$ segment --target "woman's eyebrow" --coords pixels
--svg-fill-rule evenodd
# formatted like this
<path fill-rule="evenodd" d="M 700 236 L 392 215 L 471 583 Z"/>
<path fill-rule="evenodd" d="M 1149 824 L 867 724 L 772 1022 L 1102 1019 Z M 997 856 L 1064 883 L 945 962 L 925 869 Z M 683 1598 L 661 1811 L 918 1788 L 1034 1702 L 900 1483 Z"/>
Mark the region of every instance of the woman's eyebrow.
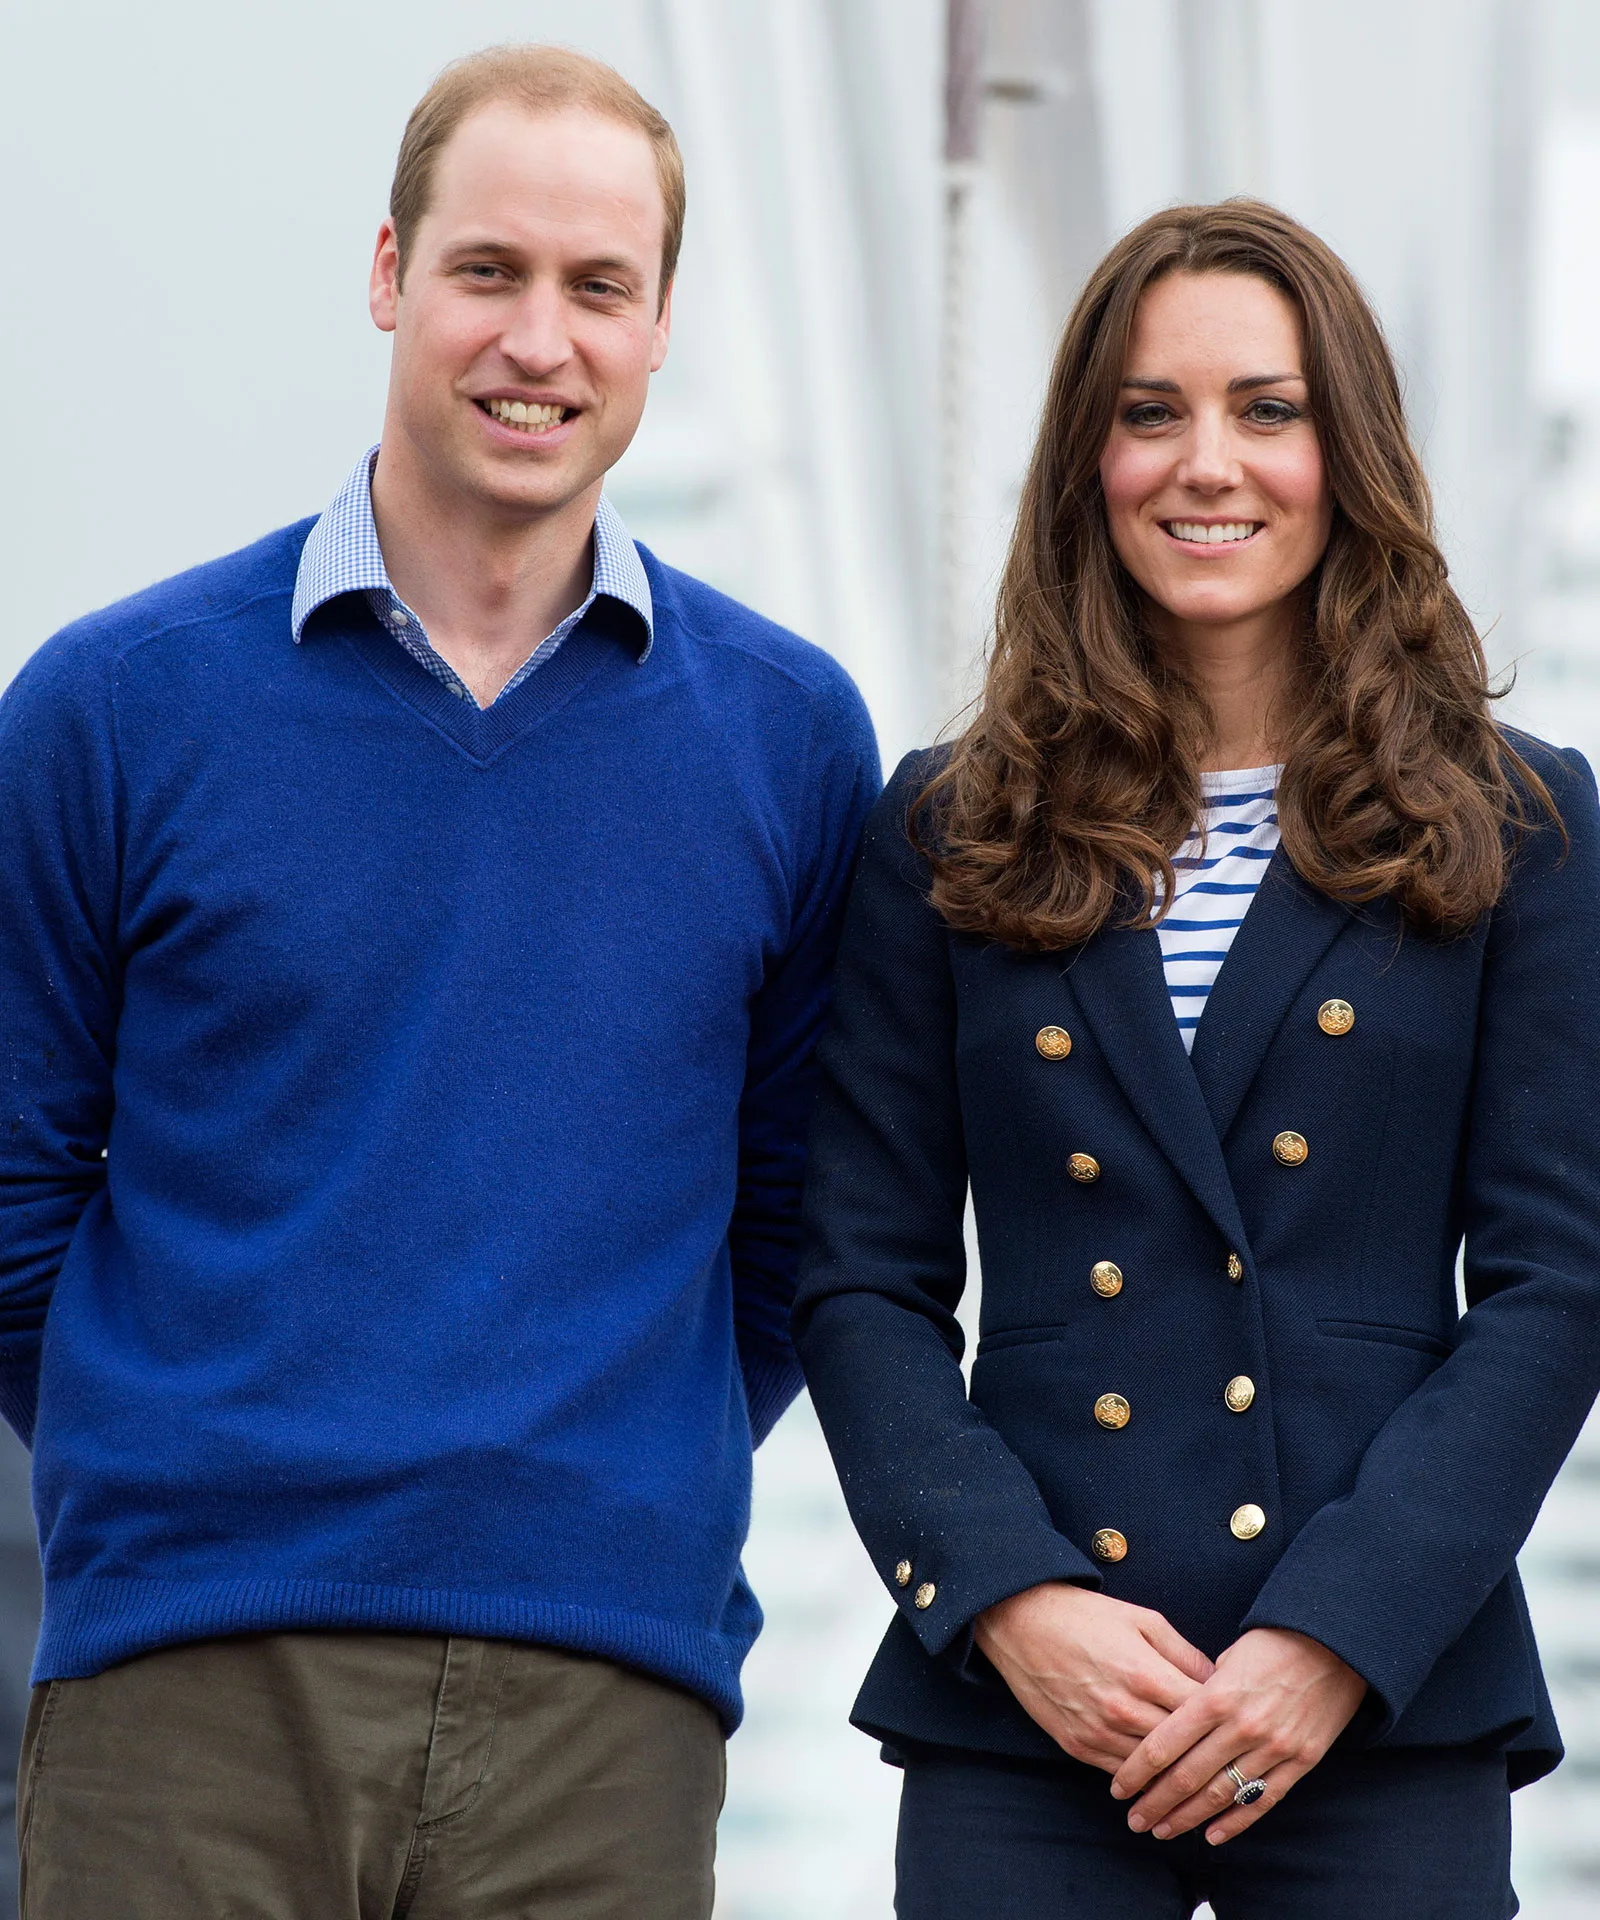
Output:
<path fill-rule="evenodd" d="M 1230 381 L 1227 390 L 1231 394 L 1289 382 L 1304 382 L 1304 375 L 1295 371 L 1240 376 Z M 1123 388 L 1166 393 L 1176 393 L 1180 391 L 1179 383 L 1168 379 L 1140 376 L 1128 376 L 1121 382 Z"/>

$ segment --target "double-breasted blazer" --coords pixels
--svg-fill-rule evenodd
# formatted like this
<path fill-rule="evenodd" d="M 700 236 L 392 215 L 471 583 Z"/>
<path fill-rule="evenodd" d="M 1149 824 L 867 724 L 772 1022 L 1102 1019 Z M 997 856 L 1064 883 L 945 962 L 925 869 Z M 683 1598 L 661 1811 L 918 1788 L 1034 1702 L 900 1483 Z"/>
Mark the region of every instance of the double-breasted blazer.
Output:
<path fill-rule="evenodd" d="M 1518 741 L 1550 786 L 1564 821 L 1523 835 L 1502 902 L 1466 936 L 1440 941 L 1406 930 L 1392 903 L 1351 908 L 1310 889 L 1278 851 L 1214 985 L 1187 1058 L 1168 997 L 1155 932 L 1110 928 L 1073 951 L 1026 954 L 950 930 L 928 904 L 929 873 L 906 833 L 907 809 L 937 763 L 916 754 L 900 767 L 867 827 L 844 936 L 812 1141 L 796 1341 L 854 1520 L 898 1610 L 853 1715 L 879 1738 L 1038 1758 L 1058 1754 L 972 1645 L 971 1622 L 988 1605 L 1042 1581 L 1068 1580 L 1156 1609 L 1211 1657 L 1252 1626 L 1294 1628 L 1327 1645 L 1370 1683 L 1357 1737 L 1388 1745 L 1503 1745 L 1514 1785 L 1548 1771 L 1561 1755 L 1514 1558 L 1600 1384 L 1600 809 L 1582 757 Z M 969 1182 L 982 1264 L 980 1333 L 968 1391 L 962 1373 L 963 1217 Z"/>

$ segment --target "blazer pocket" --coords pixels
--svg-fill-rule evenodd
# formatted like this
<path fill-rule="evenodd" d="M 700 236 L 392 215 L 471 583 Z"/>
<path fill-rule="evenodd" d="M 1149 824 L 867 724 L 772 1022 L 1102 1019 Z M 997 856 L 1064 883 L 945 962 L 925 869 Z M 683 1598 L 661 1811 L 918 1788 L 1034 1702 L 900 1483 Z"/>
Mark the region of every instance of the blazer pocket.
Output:
<path fill-rule="evenodd" d="M 1021 1346 L 1061 1340 L 1067 1337 L 1068 1330 L 1059 1326 L 1040 1326 L 1001 1330 L 981 1337 L 974 1352 L 974 1357 L 979 1358 L 996 1351 Z"/>
<path fill-rule="evenodd" d="M 1437 1335 L 1423 1330 L 1389 1324 L 1339 1319 L 1319 1319 L 1316 1324 L 1319 1332 L 1333 1338 L 1360 1340 L 1409 1348 L 1441 1359 L 1448 1358 L 1453 1351 L 1452 1343 Z"/>

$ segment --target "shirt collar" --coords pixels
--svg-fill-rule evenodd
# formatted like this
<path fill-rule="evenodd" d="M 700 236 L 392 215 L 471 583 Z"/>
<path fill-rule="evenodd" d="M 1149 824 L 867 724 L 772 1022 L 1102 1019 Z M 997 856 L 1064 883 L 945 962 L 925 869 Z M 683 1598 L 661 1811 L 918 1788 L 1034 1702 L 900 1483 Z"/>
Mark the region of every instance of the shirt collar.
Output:
<path fill-rule="evenodd" d="M 312 528 L 299 560 L 291 608 L 291 625 L 294 641 L 301 642 L 307 621 L 318 608 L 337 597 L 354 592 L 375 593 L 397 598 L 383 561 L 371 504 L 371 475 L 379 448 L 371 448 L 355 465 L 342 488 Z M 594 563 L 590 598 L 603 595 L 631 609 L 643 626 L 639 662 L 646 660 L 653 644 L 653 601 L 649 581 L 633 540 L 607 497 L 603 493 L 597 508 L 594 530 Z"/>

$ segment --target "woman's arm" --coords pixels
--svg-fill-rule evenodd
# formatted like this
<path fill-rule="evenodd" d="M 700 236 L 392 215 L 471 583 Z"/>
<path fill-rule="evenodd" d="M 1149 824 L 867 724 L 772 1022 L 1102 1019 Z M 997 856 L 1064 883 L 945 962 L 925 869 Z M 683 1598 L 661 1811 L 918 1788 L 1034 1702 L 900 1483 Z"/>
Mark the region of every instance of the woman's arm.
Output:
<path fill-rule="evenodd" d="M 1143 1796 L 1134 1811 L 1139 1824 L 1178 1833 L 1224 1811 L 1227 1792 L 1217 1773 L 1230 1760 L 1269 1779 L 1269 1792 L 1247 1810 L 1227 1811 L 1207 1837 L 1226 1840 L 1258 1817 L 1319 1759 L 1371 1687 L 1374 1734 L 1386 1732 L 1507 1572 L 1600 1386 L 1600 1138 L 1592 1117 L 1600 1066 L 1600 815 L 1593 776 L 1579 754 L 1567 752 L 1546 771 L 1571 844 L 1549 825 L 1525 840 L 1486 945 L 1468 1132 L 1460 1169 L 1468 1304 L 1456 1351 L 1388 1420 L 1368 1449 L 1351 1493 L 1320 1510 L 1287 1548 L 1211 1680 L 1119 1769 L 1115 1791 Z"/>
<path fill-rule="evenodd" d="M 967 1168 L 955 1068 L 956 1005 L 946 931 L 927 901 L 928 871 L 905 837 L 906 811 L 929 773 L 927 755 L 903 763 L 868 821 L 835 976 L 832 1024 L 820 1050 L 820 1087 L 810 1146 L 805 1212 L 807 1234 L 794 1321 L 796 1343 L 853 1519 L 889 1592 L 926 1652 L 966 1668 L 976 1616 L 1012 1596 L 1061 1582 L 1098 1590 L 1095 1563 L 1058 1531 L 1030 1474 L 967 1397 L 959 1362 L 964 1339 L 954 1313 L 966 1280 L 963 1229 Z M 1134 1691 L 1194 1686 L 1142 1632 L 1120 1630 Z M 1018 1636 L 1016 1671 L 1051 1660 L 1032 1633 Z M 1106 1600 L 1100 1610 L 1157 1618 Z"/>

